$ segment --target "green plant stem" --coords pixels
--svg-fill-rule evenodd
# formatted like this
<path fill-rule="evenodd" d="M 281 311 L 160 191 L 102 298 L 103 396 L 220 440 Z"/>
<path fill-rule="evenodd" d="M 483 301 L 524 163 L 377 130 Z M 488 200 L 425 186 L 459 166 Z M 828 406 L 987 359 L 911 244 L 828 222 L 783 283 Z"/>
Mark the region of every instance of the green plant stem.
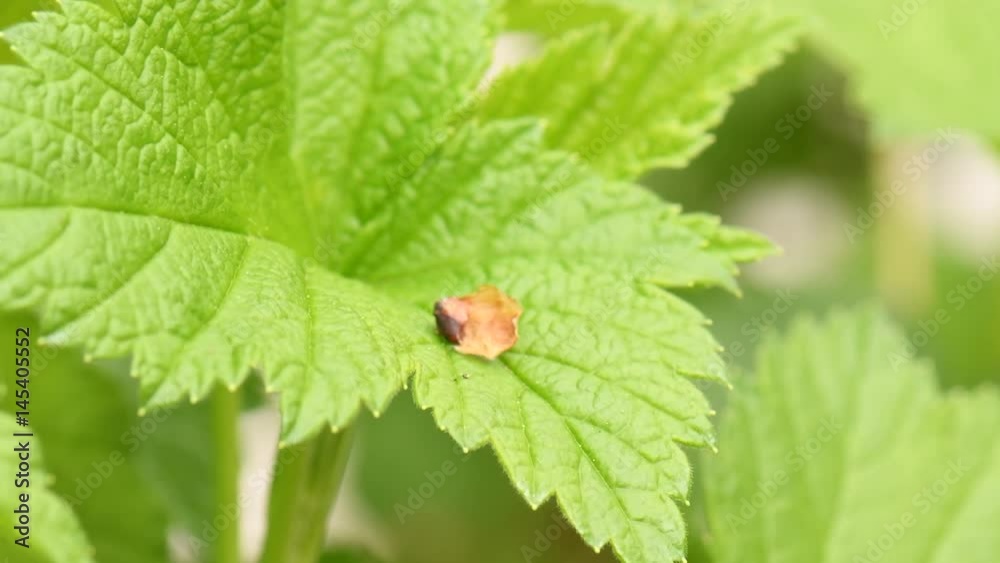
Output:
<path fill-rule="evenodd" d="M 332 507 L 342 480 L 353 442 L 353 428 L 349 427 L 337 434 L 325 431 L 319 436 L 305 443 L 279 450 L 276 462 L 268 512 L 268 533 L 260 563 L 311 563 L 318 560 L 323 551 L 327 517 Z"/>
<path fill-rule="evenodd" d="M 218 530 L 219 535 L 214 545 L 214 561 L 221 563 L 240 563 L 239 520 L 239 494 L 238 490 L 239 464 L 239 444 L 238 425 L 240 410 L 240 394 L 220 387 L 215 390 L 212 399 L 212 413 L 215 448 L 215 489 L 217 513 L 226 516 L 226 525 Z"/>

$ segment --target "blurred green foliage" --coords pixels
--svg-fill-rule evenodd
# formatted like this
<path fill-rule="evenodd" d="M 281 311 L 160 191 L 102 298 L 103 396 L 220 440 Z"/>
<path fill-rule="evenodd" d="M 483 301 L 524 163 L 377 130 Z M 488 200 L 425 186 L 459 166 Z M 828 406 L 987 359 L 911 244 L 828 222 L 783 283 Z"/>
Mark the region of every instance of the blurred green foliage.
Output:
<path fill-rule="evenodd" d="M 1000 73 L 996 72 L 996 22 L 1000 16 L 1000 3 L 975 0 L 954 0 L 945 3 L 922 0 L 847 0 L 836 2 L 821 0 L 774 0 L 782 11 L 798 16 L 807 26 L 811 39 L 850 76 L 856 100 L 869 110 L 880 139 L 897 139 L 926 133 L 942 127 L 956 127 L 979 133 L 988 139 L 1000 138 L 1000 115 L 995 106 L 1000 94 Z"/>
<path fill-rule="evenodd" d="M 524 560 L 524 550 L 540 554 L 534 561 L 541 563 L 564 561 L 614 561 L 605 549 L 603 556 L 596 556 L 561 518 L 551 501 L 533 512 L 514 491 L 491 450 L 486 448 L 467 453 L 435 426 L 428 412 L 418 410 L 409 397 L 401 396 L 396 399 L 387 413 L 377 420 L 366 419 L 358 454 L 362 492 L 399 553 L 406 554 L 406 563 L 433 563 L 447 561 L 481 561 L 485 563 L 501 563 Z M 542 539 L 547 531 L 555 537 L 557 529 L 559 540 Z"/>
<path fill-rule="evenodd" d="M 134 385 L 129 388 L 115 377 L 93 366 L 83 365 L 76 351 L 40 347 L 36 337 L 32 344 L 32 376 L 30 380 L 30 421 L 32 430 L 46 452 L 46 467 L 54 478 L 53 489 L 73 506 L 101 562 L 159 563 L 166 560 L 166 510 L 144 481 L 136 453 L 131 446 L 136 432 L 141 433 L 141 422 L 136 413 Z M 30 317 L 2 318 L 0 331 L 12 339 L 15 327 L 36 327 Z M 14 350 L 10 345 L 0 348 L 0 359 L 7 365 L 14 365 Z M 9 388 L 0 406 L 5 410 L 14 407 Z"/>
<path fill-rule="evenodd" d="M 32 375 L 30 379 L 30 424 L 45 453 L 45 468 L 53 477 L 52 489 L 72 506 L 93 546 L 99 563 L 160 563 L 168 561 L 166 530 L 170 522 L 198 534 L 215 515 L 215 497 L 212 477 L 213 453 L 207 404 L 195 405 L 181 404 L 138 416 L 138 386 L 127 374 L 127 361 L 83 363 L 77 350 L 42 346 L 36 336 L 32 341 Z M 0 333 L 13 336 L 16 327 L 27 327 L 37 334 L 37 325 L 30 316 L 0 317 Z M 5 387 L 0 410 L 11 410 L 14 405 L 11 386 Z M 0 361 L 13 366 L 13 347 L 0 347 Z M 204 555 L 210 556 L 210 541 Z"/>

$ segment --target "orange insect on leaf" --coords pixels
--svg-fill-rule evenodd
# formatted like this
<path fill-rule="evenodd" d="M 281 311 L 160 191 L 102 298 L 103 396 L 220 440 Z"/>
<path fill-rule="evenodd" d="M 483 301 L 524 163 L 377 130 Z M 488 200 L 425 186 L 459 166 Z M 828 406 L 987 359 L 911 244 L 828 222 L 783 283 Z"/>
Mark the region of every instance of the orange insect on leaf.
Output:
<path fill-rule="evenodd" d="M 434 309 L 438 330 L 449 341 L 456 345 L 456 350 L 464 354 L 475 355 L 490 359 L 494 359 L 514 345 L 518 338 L 517 322 L 523 310 L 518 302 L 494 286 L 484 285 L 475 292 L 465 296 L 444 298 L 437 302 Z"/>

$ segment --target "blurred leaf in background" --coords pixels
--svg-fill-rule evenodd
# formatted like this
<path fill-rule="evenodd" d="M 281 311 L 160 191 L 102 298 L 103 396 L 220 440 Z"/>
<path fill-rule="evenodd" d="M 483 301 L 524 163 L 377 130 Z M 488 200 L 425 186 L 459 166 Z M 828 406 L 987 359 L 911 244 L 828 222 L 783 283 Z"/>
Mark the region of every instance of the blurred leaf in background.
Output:
<path fill-rule="evenodd" d="M 726 223 L 741 224 L 763 233 L 784 249 L 780 256 L 750 267 L 742 285 L 744 298 L 734 301 L 708 291 L 690 290 L 684 297 L 710 313 L 715 336 L 724 348 L 723 357 L 732 368 L 747 368 L 762 337 L 785 326 L 797 311 L 823 311 L 833 302 L 853 302 L 871 295 L 874 290 L 871 252 L 867 244 L 850 245 L 842 233 L 849 208 L 862 205 L 870 196 L 866 123 L 850 106 L 843 78 L 814 51 L 793 53 L 780 67 L 763 75 L 759 82 L 738 95 L 715 135 L 715 142 L 683 169 L 660 169 L 647 174 L 643 182 L 664 197 L 690 208 L 723 215 Z M 713 393 L 713 405 L 725 401 L 730 393 Z M 825 92 L 821 101 L 815 92 Z"/>
<path fill-rule="evenodd" d="M 136 460 L 151 488 L 170 514 L 172 523 L 176 523 L 197 535 L 202 534 L 204 526 L 216 515 L 213 450 L 215 446 L 211 434 L 212 416 L 210 403 L 201 403 L 193 405 L 183 403 L 163 410 L 162 416 L 155 411 L 136 421 L 137 432 L 145 438 L 136 452 Z M 151 426 L 150 420 L 157 425 L 153 432 L 145 433 L 143 428 Z M 135 389 L 130 389 L 130 397 L 135 397 Z"/>
<path fill-rule="evenodd" d="M 429 413 L 419 410 L 407 396 L 396 398 L 389 410 L 377 420 L 366 420 L 357 455 L 363 496 L 380 521 L 388 543 L 401 555 L 401 563 L 464 563 L 472 560 L 487 563 L 505 563 L 524 560 L 526 553 L 538 555 L 531 560 L 539 563 L 569 561 L 577 563 L 614 561 L 608 548 L 599 556 L 583 543 L 551 502 L 534 511 L 515 493 L 491 450 L 481 449 L 467 453 L 436 427 Z"/>
<path fill-rule="evenodd" d="M 127 362 L 82 363 L 78 350 L 46 347 L 32 340 L 31 427 L 46 450 L 46 466 L 53 479 L 52 489 L 72 506 L 101 563 L 158 563 L 167 561 L 167 529 L 171 521 L 197 534 L 215 515 L 211 438 L 208 405 L 181 404 L 138 416 L 136 381 L 126 376 Z M 13 335 L 16 326 L 37 327 L 30 316 L 0 318 L 0 333 Z M 0 353 L 0 359 L 12 365 L 13 348 L 5 347 Z M 1 408 L 10 409 L 14 401 L 5 397 Z M 210 560 L 210 541 L 206 552 L 200 554 Z"/>
<path fill-rule="evenodd" d="M 742 225 L 767 234 L 786 250 L 782 257 L 751 268 L 743 285 L 747 299 L 729 304 L 705 292 L 695 297 L 697 305 L 709 312 L 722 345 L 748 340 L 738 331 L 765 307 L 767 299 L 783 289 L 797 289 L 810 310 L 822 310 L 830 303 L 855 302 L 867 295 L 884 294 L 894 302 L 909 301 L 892 309 L 904 324 L 907 334 L 921 340 L 920 351 L 940 362 L 942 383 L 972 385 L 984 381 L 1000 381 L 1000 358 L 995 336 L 1000 330 L 1000 284 L 985 279 L 972 300 L 956 294 L 965 283 L 975 283 L 979 261 L 1000 251 L 1000 244 L 979 244 L 975 260 L 961 258 L 971 252 L 966 244 L 943 244 L 946 235 L 936 223 L 942 213 L 952 213 L 951 229 L 976 230 L 976 223 L 988 223 L 1000 185 L 988 172 L 970 170 L 967 159 L 945 167 L 943 161 L 968 151 L 968 142 L 957 143 L 958 150 L 925 158 L 928 146 L 920 142 L 894 150 L 902 154 L 901 162 L 887 163 L 883 144 L 869 133 L 869 118 L 857 104 L 853 89 L 857 81 L 829 49 L 805 49 L 790 56 L 782 66 L 764 75 L 760 83 L 737 95 L 733 107 L 717 130 L 716 142 L 684 169 L 651 171 L 643 181 L 653 189 L 688 208 L 719 213 L 726 223 Z M 894 178 L 882 176 L 886 168 L 909 182 L 891 212 L 899 214 L 903 223 L 916 223 L 917 233 L 896 227 L 894 221 L 869 216 L 881 207 L 876 198 Z M 900 276 L 926 284 L 931 293 L 922 301 L 904 296 Z M 834 92 L 827 102 L 807 112 L 815 88 Z M 894 86 L 921 96 L 925 93 L 911 81 L 899 79 Z M 853 239 L 845 229 L 868 220 L 873 224 Z M 920 136 L 932 147 L 939 133 Z M 925 341 L 921 322 L 936 333 Z M 765 151 L 770 138 L 777 141 L 777 151 Z M 932 321 L 941 311 L 948 317 L 944 324 Z M 932 111 L 939 123 L 947 123 L 948 116 Z M 888 271 L 895 279 L 882 279 Z"/>
<path fill-rule="evenodd" d="M 0 4 L 0 30 L 8 28 L 15 23 L 29 20 L 31 16 L 32 11 L 41 9 L 52 4 L 44 0 L 7 0 Z M 5 41 L 0 41 L 0 64 L 8 64 L 17 61 L 17 57 L 11 49 L 9 44 Z"/>
<path fill-rule="evenodd" d="M 159 563 L 167 560 L 166 528 L 167 520 L 166 511 L 144 481 L 131 446 L 144 434 L 134 406 L 135 389 L 129 395 L 116 378 L 92 365 L 85 365 L 79 360 L 79 350 L 42 347 L 34 337 L 32 344 L 31 409 L 30 426 L 46 451 L 46 467 L 54 479 L 52 489 L 72 506 L 101 563 Z M 30 317 L 0 318 L 0 334 L 12 335 L 17 326 L 37 327 Z M 13 347 L 5 346 L 0 352 L 0 358 L 8 365 L 13 365 Z M 1 408 L 10 409 L 14 400 L 4 398 Z"/>
<path fill-rule="evenodd" d="M 783 338 L 770 337 L 757 353 L 756 378 L 733 397 L 720 431 L 720 454 L 705 460 L 704 484 L 711 535 L 708 545 L 717 563 L 799 561 L 867 561 L 900 562 L 948 560 L 982 563 L 994 562 L 1000 547 L 1000 512 L 995 504 L 1000 492 L 1000 396 L 993 387 L 970 391 L 939 392 L 929 362 L 909 358 L 903 334 L 880 313 L 869 310 L 834 313 L 822 323 L 802 317 Z"/>
<path fill-rule="evenodd" d="M 957 127 L 982 134 L 986 139 L 1000 139 L 1000 112 L 995 108 L 1000 95 L 1000 73 L 996 72 L 996 22 L 1000 20 L 1000 3 L 975 0 L 954 0 L 947 2 L 924 0 L 847 0 L 836 2 L 821 0 L 773 0 L 781 9 L 803 19 L 817 45 L 831 56 L 851 78 L 859 99 L 872 113 L 879 137 L 896 137 L 923 134 L 942 127 Z"/>
<path fill-rule="evenodd" d="M 9 525 L 0 526 L 0 556 L 5 562 L 14 561 L 21 563 L 94 563 L 94 551 L 68 502 L 50 489 L 52 477 L 45 469 L 42 446 L 39 439 L 33 436 L 21 437 L 16 435 L 30 433 L 31 429 L 19 425 L 10 413 L 0 413 L 0 432 L 7 437 L 14 436 L 15 444 L 0 453 L 0 468 L 10 479 L 11 490 L 0 499 L 0 509 L 11 518 Z"/>
<path fill-rule="evenodd" d="M 714 142 L 684 169 L 659 169 L 648 174 L 644 182 L 665 197 L 693 209 L 715 212 L 731 211 L 733 203 L 753 194 L 755 188 L 777 178 L 822 179 L 820 186 L 830 189 L 853 202 L 867 200 L 869 175 L 867 126 L 862 117 L 850 105 L 844 78 L 814 51 L 800 50 L 790 55 L 781 66 L 763 75 L 757 84 L 736 95 L 733 105 L 714 135 Z"/>
<path fill-rule="evenodd" d="M 971 387 L 984 382 L 1000 383 L 1000 282 L 1000 268 L 996 260 L 1000 253 L 999 247 L 997 252 L 986 255 L 980 263 L 962 260 L 943 250 L 936 253 L 935 272 L 935 287 L 932 304 L 916 318 L 906 319 L 905 336 L 916 354 L 929 355 L 934 358 L 942 385 Z M 993 268 L 983 268 L 993 263 Z"/>

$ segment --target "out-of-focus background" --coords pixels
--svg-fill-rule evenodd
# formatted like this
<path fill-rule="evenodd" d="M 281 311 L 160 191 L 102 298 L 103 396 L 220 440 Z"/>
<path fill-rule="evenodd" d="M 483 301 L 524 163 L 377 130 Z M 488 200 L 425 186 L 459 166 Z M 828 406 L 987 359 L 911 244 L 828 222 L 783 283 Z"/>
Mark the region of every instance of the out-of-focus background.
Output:
<path fill-rule="evenodd" d="M 737 97 L 710 146 L 685 169 L 655 171 L 642 178 L 643 185 L 686 209 L 720 214 L 724 222 L 761 231 L 784 249 L 783 254 L 747 268 L 742 280 L 742 300 L 719 291 L 692 291 L 686 295 L 714 321 L 714 331 L 735 374 L 745 371 L 762 336 L 783 327 L 798 311 L 825 311 L 832 305 L 880 300 L 904 326 L 919 355 L 932 359 L 944 387 L 971 387 L 1000 377 L 1000 285 L 981 276 L 981 266 L 1000 255 L 1000 167 L 995 150 L 962 131 L 943 130 L 886 144 L 873 134 L 870 119 L 853 100 L 849 77 L 807 40 L 804 47 Z M 330 536 L 339 543 L 405 563 L 507 563 L 515 561 L 578 563 L 614 560 L 607 550 L 597 555 L 577 538 L 551 501 L 535 512 L 516 494 L 489 449 L 464 454 L 404 392 L 377 422 L 366 416 L 343 491 L 330 522 Z M 114 529 L 88 531 L 98 548 L 108 545 L 126 561 L 153 561 L 159 539 L 129 533 L 130 526 L 146 530 L 145 522 L 185 521 L 197 530 L 209 498 L 211 461 L 202 450 L 208 414 L 199 406 L 182 406 L 162 423 L 149 424 L 137 416 L 135 385 L 118 362 L 82 367 L 66 354 L 52 359 L 51 377 L 37 379 L 37 420 L 66 441 L 45 444 L 59 492 L 83 496 L 77 478 L 124 443 L 120 436 L 139 436 L 127 462 L 79 510 L 122 515 Z M 272 464 L 279 415 L 257 389 L 248 389 L 241 439 L 244 463 L 242 488 L 251 499 L 243 509 L 242 541 L 247 555 L 257 552 L 265 530 L 266 476 Z M 498 63 L 509 63 L 532 54 L 538 43 L 528 35 L 510 35 L 498 47 Z M 41 3 L 6 0 L 0 7 L 1 26 L 24 18 Z M 168 542 L 177 562 L 191 558 L 190 538 L 175 525 Z M 690 562 L 708 561 L 700 545 L 698 514 L 691 515 Z M 102 388 L 103 404 L 69 404 L 78 387 Z M 158 482 L 158 494 L 139 493 L 145 480 Z M 724 405 L 725 390 L 712 390 L 714 404 Z M 13 56 L 0 46 L 0 61 Z M 329 561 L 357 561 L 346 555 Z M 776 142 L 778 151 L 761 150 Z"/>

